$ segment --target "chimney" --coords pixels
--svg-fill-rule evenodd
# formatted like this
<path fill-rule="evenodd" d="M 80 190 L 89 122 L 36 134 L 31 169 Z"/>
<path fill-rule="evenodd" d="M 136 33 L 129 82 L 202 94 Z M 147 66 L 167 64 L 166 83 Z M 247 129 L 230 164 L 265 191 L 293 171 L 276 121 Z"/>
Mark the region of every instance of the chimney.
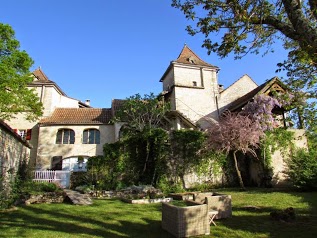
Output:
<path fill-rule="evenodd" d="M 86 99 L 85 102 L 86 105 L 90 106 L 90 99 Z"/>

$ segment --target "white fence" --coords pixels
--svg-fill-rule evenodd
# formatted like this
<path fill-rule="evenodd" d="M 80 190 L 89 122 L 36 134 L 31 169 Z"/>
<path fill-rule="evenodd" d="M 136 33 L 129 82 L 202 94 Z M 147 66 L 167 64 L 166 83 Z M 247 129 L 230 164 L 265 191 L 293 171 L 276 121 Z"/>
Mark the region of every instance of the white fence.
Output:
<path fill-rule="evenodd" d="M 44 182 L 57 183 L 63 188 L 69 188 L 70 180 L 70 171 L 57 171 L 51 170 L 53 171 L 46 170 L 48 171 L 35 171 L 34 173 L 34 177 L 33 181 L 38 182 Z"/>

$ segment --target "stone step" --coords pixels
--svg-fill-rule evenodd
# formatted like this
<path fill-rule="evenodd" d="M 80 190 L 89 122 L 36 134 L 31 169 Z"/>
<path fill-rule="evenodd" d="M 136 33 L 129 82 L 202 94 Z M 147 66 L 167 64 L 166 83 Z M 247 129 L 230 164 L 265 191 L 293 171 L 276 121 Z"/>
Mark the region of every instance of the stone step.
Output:
<path fill-rule="evenodd" d="M 64 189 L 65 192 L 67 197 L 68 197 L 73 204 L 78 205 L 89 205 L 93 204 L 93 202 L 89 195 L 86 194 L 82 194 L 76 191 L 68 189 Z"/>

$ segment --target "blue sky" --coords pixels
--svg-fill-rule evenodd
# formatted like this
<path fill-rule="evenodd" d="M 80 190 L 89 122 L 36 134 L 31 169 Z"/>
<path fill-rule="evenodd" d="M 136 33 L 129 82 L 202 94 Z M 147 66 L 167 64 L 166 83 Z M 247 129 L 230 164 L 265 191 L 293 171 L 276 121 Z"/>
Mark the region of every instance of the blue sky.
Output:
<path fill-rule="evenodd" d="M 286 54 L 284 50 L 280 47 L 275 48 L 275 53 L 262 57 L 258 55 L 249 55 L 241 60 L 235 60 L 231 56 L 221 60 L 216 54 L 207 55 L 207 50 L 201 47 L 203 39 L 200 35 L 193 37 L 187 34 L 185 28 L 188 22 L 180 11 L 171 7 L 170 0 L 72 0 L 9 0 L 1 2 L 0 22 L 11 25 L 16 33 L 16 38 L 21 42 L 21 49 L 25 50 L 35 61 L 32 71 L 40 66 L 49 78 L 58 84 L 68 96 L 84 101 L 89 98 L 93 107 L 110 107 L 112 99 L 123 99 L 137 93 L 144 94 L 161 92 L 162 86 L 159 81 L 171 61 L 176 59 L 185 43 L 198 55 L 207 62 L 220 67 L 219 78 L 219 83 L 226 87 L 245 74 L 253 78 L 258 85 L 275 76 L 276 64 L 282 61 Z"/>

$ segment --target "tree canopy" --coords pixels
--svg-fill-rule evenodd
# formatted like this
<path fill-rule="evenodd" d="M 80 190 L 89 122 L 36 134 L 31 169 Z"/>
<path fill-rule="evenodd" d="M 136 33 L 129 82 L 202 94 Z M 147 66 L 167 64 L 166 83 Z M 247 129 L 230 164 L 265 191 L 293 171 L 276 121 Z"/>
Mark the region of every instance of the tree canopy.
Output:
<path fill-rule="evenodd" d="M 133 130 L 143 131 L 145 129 L 152 130 L 150 129 L 157 128 L 162 125 L 162 120 L 169 109 L 169 104 L 163 101 L 157 96 L 152 93 L 143 95 L 136 94 L 127 98 L 128 99 L 124 100 L 120 108 L 116 114 L 115 121 L 126 122 L 125 126 Z"/>
<path fill-rule="evenodd" d="M 18 113 L 25 113 L 26 119 L 32 121 L 42 115 L 42 105 L 34 92 L 26 87 L 32 81 L 29 70 L 33 63 L 33 61 L 25 51 L 21 51 L 19 41 L 15 39 L 15 33 L 11 26 L 0 23 L 0 119 L 9 119 Z"/>
<path fill-rule="evenodd" d="M 217 52 L 220 56 L 224 57 L 233 51 L 238 57 L 250 52 L 258 53 L 260 48 L 264 46 L 270 47 L 277 39 L 285 40 L 285 44 L 294 48 L 298 46 L 302 51 L 307 53 L 311 58 L 315 59 L 317 54 L 317 31 L 316 27 L 317 13 L 317 2 L 313 0 L 304 1 L 296 0 L 198 0 L 172 0 L 172 6 L 180 9 L 185 15 L 187 19 L 191 19 L 196 23 L 196 27 L 188 26 L 187 30 L 193 35 L 201 33 L 206 37 L 203 46 L 207 48 L 209 52 Z M 219 33 L 223 34 L 220 42 L 215 42 L 212 33 Z"/>

